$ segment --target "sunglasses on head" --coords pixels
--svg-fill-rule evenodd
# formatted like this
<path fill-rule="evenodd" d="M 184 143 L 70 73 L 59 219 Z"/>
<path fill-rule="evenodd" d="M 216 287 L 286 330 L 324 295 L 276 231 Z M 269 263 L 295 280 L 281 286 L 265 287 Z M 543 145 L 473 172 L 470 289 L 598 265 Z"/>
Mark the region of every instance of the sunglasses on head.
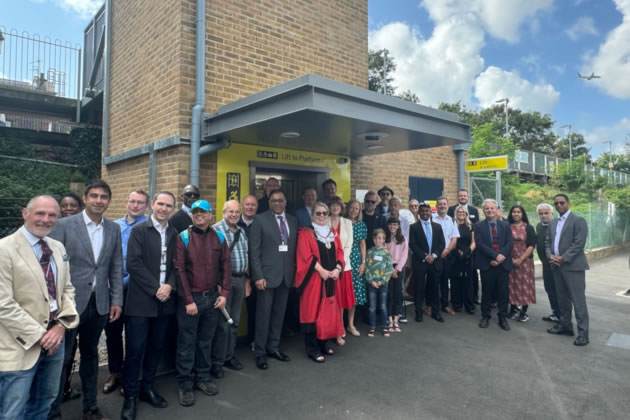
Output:
<path fill-rule="evenodd" d="M 317 216 L 327 216 L 328 214 L 328 212 L 326 211 L 318 211 L 313 213 Z"/>
<path fill-rule="evenodd" d="M 376 202 L 376 200 L 365 200 L 363 201 L 367 204 L 375 204 Z"/>

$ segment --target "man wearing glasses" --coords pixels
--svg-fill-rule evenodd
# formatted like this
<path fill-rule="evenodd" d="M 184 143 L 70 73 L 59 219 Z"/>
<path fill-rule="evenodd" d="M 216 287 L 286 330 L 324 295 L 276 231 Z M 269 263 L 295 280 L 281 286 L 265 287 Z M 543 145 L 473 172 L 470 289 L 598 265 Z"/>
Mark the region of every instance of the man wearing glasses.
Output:
<path fill-rule="evenodd" d="M 190 208 L 195 201 L 199 200 L 200 196 L 200 192 L 198 187 L 194 185 L 187 185 L 182 192 L 181 197 L 183 203 L 181 209 L 174 214 L 169 220 L 169 224 L 175 228 L 178 233 L 185 230 L 192 225 L 191 211 Z"/>
<path fill-rule="evenodd" d="M 556 293 L 560 312 L 560 322 L 547 330 L 550 334 L 573 336 L 572 311 L 574 307 L 578 331 L 578 335 L 573 344 L 577 346 L 586 346 L 589 342 L 589 319 L 585 295 L 585 271 L 589 269 L 588 262 L 584 253 L 584 249 L 588 233 L 588 227 L 585 219 L 572 213 L 568 196 L 564 194 L 557 194 L 554 198 L 554 204 L 559 216 L 550 222 L 545 243 L 546 253 L 555 278 Z"/>
<path fill-rule="evenodd" d="M 268 369 L 267 356 L 286 362 L 290 360 L 289 356 L 280 351 L 279 346 L 289 289 L 294 283 L 298 224 L 295 217 L 285 212 L 286 200 L 284 193 L 280 190 L 274 190 L 269 195 L 270 210 L 256 216 L 249 232 L 249 255 L 252 281 L 256 289 L 256 315 L 255 346 L 256 366 L 260 369 Z"/>
<path fill-rule="evenodd" d="M 137 225 L 147 220 L 145 213 L 148 206 L 148 194 L 142 190 L 135 190 L 129 193 L 126 203 L 127 214 L 123 217 L 114 221 L 121 227 L 121 240 L 123 260 L 123 301 L 125 301 L 127 287 L 129 280 L 129 274 L 126 267 L 127 247 L 128 242 L 132 229 Z M 123 315 L 115 321 L 107 324 L 105 328 L 108 359 L 108 366 L 110 374 L 103 387 L 103 393 L 109 393 L 115 390 L 121 383 L 121 376 L 123 364 Z"/>
<path fill-rule="evenodd" d="M 375 210 L 376 214 L 381 215 L 386 219 L 389 217 L 390 210 L 389 209 L 389 203 L 390 199 L 394 196 L 394 192 L 391 188 L 385 185 L 380 189 L 378 190 L 378 194 L 382 201 L 377 205 Z"/>
<path fill-rule="evenodd" d="M 364 207 L 362 220 L 366 224 L 367 228 L 366 249 L 369 249 L 374 246 L 372 235 L 373 231 L 378 228 L 386 229 L 386 218 L 382 215 L 376 213 L 377 194 L 373 191 L 368 191 L 364 197 Z"/>

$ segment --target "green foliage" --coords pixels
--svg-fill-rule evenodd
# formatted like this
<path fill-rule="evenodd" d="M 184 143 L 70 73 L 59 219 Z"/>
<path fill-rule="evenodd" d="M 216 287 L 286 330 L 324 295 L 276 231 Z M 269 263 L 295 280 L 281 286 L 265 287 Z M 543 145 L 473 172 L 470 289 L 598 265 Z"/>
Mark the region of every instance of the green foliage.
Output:
<path fill-rule="evenodd" d="M 553 155 L 565 159 L 570 159 L 569 145 L 572 149 L 573 158 L 580 156 L 587 156 L 587 162 L 590 161 L 590 148 L 586 147 L 586 142 L 583 135 L 579 133 L 572 132 L 568 137 L 558 139 L 554 147 Z M 569 142 L 569 137 L 570 135 L 571 142 Z"/>
<path fill-rule="evenodd" d="M 505 138 L 496 134 L 496 123 L 489 122 L 482 125 L 473 126 L 472 131 L 473 144 L 471 146 L 468 153 L 469 158 L 476 158 L 492 156 L 507 155 L 509 159 L 513 158 L 516 147 L 510 138 Z"/>
<path fill-rule="evenodd" d="M 406 90 L 399 95 L 398 96 L 402 99 L 418 104 L 420 103 L 420 99 L 419 98 L 415 93 L 410 90 Z"/>
<path fill-rule="evenodd" d="M 601 168 L 609 168 L 609 163 L 613 162 L 613 170 L 623 172 L 630 173 L 630 155 L 626 154 L 612 154 L 605 152 L 595 161 L 593 163 L 596 167 Z"/>
<path fill-rule="evenodd" d="M 101 130 L 96 128 L 74 128 L 70 134 L 70 139 L 71 149 L 68 155 L 69 163 L 75 164 L 80 166 L 80 171 L 85 177 L 82 181 L 100 178 L 101 174 Z"/>
<path fill-rule="evenodd" d="M 630 185 L 620 189 L 608 189 L 604 192 L 604 196 L 609 200 L 615 203 L 618 209 L 625 211 L 630 211 Z"/>
<path fill-rule="evenodd" d="M 393 58 L 387 49 L 382 49 L 380 50 L 369 50 L 368 61 L 368 88 L 373 91 L 390 95 L 394 95 L 396 89 L 393 85 L 393 77 L 392 75 L 396 68 L 396 65 Z"/>

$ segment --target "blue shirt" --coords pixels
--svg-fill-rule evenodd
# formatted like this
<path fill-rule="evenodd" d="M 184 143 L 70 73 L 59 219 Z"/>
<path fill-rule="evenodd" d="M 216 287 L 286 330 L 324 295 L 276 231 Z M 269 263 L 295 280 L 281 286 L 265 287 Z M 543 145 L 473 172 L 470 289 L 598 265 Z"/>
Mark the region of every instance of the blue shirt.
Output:
<path fill-rule="evenodd" d="M 121 230 L 121 235 L 123 262 L 123 286 L 126 287 L 128 283 L 129 279 L 129 274 L 126 267 L 127 244 L 132 229 L 137 225 L 147 220 L 147 216 L 142 215 L 135 219 L 134 223 L 128 223 L 127 218 L 127 214 L 123 217 L 114 221 L 120 226 Z"/>

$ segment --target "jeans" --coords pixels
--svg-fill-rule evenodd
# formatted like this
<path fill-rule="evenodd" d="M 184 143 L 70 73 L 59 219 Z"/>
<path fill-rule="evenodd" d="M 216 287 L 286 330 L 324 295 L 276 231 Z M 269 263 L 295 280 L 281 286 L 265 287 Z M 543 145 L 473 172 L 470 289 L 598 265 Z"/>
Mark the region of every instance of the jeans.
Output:
<path fill-rule="evenodd" d="M 376 317 L 377 303 L 381 313 L 382 328 L 387 328 L 388 324 L 387 299 L 387 295 L 388 287 L 385 281 L 379 288 L 375 288 L 368 284 L 367 284 L 369 303 L 369 317 L 370 327 L 375 330 L 376 324 Z"/>
<path fill-rule="evenodd" d="M 218 322 L 220 314 L 213 306 L 218 296 L 217 290 L 201 293 L 193 293 L 193 298 L 199 312 L 195 315 L 187 315 L 184 300 L 179 297 L 177 312 L 178 329 L 176 363 L 177 373 L 176 378 L 179 388 L 186 391 L 191 391 L 194 381 L 201 382 L 210 382 L 210 368 L 212 348 L 212 342 Z"/>
<path fill-rule="evenodd" d="M 231 290 L 226 302 L 226 309 L 233 321 L 232 325 L 228 324 L 222 313 L 219 317 L 218 324 L 212 347 L 212 365 L 223 366 L 224 362 L 232 358 L 237 341 L 242 306 L 244 295 L 244 276 L 237 277 L 233 276 L 231 284 Z"/>
<path fill-rule="evenodd" d="M 125 397 L 137 397 L 140 391 L 139 376 L 142 370 L 142 390 L 149 390 L 153 389 L 153 382 L 166 341 L 166 336 L 171 316 L 146 317 L 134 316 L 127 316 L 125 320 L 126 336 L 126 354 L 123 367 L 123 384 Z"/>
<path fill-rule="evenodd" d="M 32 368 L 22 371 L 10 371 L 0 372 L 0 420 L 26 419 L 46 420 L 52 403 L 55 399 L 59 390 L 59 380 L 62 369 L 64 357 L 64 343 L 62 343 L 57 351 L 51 355 L 42 352 Z"/>

